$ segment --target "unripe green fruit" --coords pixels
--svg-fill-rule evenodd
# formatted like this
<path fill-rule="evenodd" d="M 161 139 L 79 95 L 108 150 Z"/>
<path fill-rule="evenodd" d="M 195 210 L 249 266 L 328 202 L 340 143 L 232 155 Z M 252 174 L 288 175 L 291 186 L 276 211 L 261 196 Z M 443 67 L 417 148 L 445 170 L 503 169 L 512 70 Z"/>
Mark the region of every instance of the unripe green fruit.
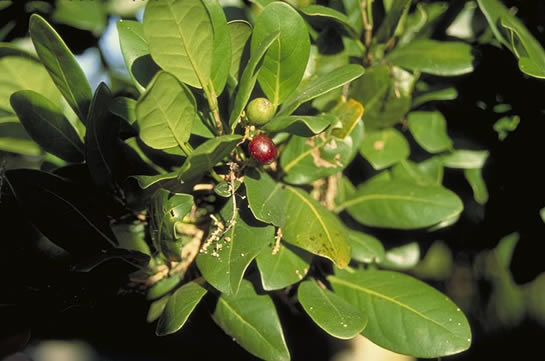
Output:
<path fill-rule="evenodd" d="M 248 120 L 250 124 L 258 126 L 266 124 L 274 115 L 275 111 L 274 105 L 266 98 L 260 97 L 252 100 L 248 105 L 246 109 L 246 113 Z"/>

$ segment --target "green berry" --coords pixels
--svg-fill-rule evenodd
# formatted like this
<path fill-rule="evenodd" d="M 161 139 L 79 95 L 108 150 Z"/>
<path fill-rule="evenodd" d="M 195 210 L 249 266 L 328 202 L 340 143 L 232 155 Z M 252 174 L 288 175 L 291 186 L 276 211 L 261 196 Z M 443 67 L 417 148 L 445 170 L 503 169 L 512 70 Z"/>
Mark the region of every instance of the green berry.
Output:
<path fill-rule="evenodd" d="M 258 126 L 266 124 L 274 115 L 275 111 L 274 105 L 266 98 L 260 97 L 252 100 L 248 105 L 246 109 L 246 113 L 248 120 L 250 124 Z"/>

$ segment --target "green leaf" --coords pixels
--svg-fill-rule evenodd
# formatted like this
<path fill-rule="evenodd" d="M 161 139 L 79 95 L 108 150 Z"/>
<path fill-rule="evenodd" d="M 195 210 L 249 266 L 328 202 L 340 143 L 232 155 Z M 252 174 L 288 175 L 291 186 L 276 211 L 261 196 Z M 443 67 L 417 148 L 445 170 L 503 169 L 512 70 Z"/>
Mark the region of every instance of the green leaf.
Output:
<path fill-rule="evenodd" d="M 238 81 L 241 70 L 243 63 L 243 55 L 245 51 L 246 45 L 252 33 L 251 25 L 247 22 L 242 20 L 235 21 L 228 22 L 228 29 L 231 36 L 232 51 L 231 62 L 230 75 Z"/>
<path fill-rule="evenodd" d="M 418 169 L 435 181 L 435 183 L 440 184 L 442 183 L 444 171 L 443 163 L 440 157 L 436 156 L 437 157 L 432 157 L 425 160 L 421 162 L 416 165 Z"/>
<path fill-rule="evenodd" d="M 361 232 L 350 230 L 348 230 L 348 243 L 350 244 L 352 251 L 352 259 L 364 263 L 373 263 L 378 264 L 383 262 L 385 258 L 385 251 L 381 242 L 371 235 Z"/>
<path fill-rule="evenodd" d="M 166 296 L 154 301 L 150 304 L 146 318 L 146 322 L 151 323 L 157 320 L 161 315 L 165 308 L 168 301 L 170 297 L 170 295 L 166 295 Z"/>
<path fill-rule="evenodd" d="M 368 321 L 367 316 L 359 311 L 345 300 L 329 290 L 321 287 L 315 280 L 309 280 L 301 283 L 298 288 L 297 295 L 298 300 L 307 314 L 311 317 L 313 321 L 325 331 L 336 338 L 345 339 L 349 339 L 354 337 L 360 333 L 366 326 Z"/>
<path fill-rule="evenodd" d="M 91 2 L 83 1 L 75 2 L 71 0 L 57 0 L 55 10 L 52 15 L 52 19 L 55 23 L 68 25 L 83 30 L 91 31 L 96 36 L 100 36 L 103 32 L 107 24 L 107 15 L 104 2 Z"/>
<path fill-rule="evenodd" d="M 31 90 L 23 90 L 15 93 L 10 97 L 11 104 L 30 137 L 46 151 L 60 158 L 69 162 L 83 162 L 84 158 L 84 146 L 75 130 L 56 105 L 43 96 Z"/>
<path fill-rule="evenodd" d="M 497 0 L 478 0 L 479 6 L 486 18 L 496 38 L 514 54 L 519 60 L 519 67 L 521 71 L 531 76 L 539 78 L 545 78 L 545 51 L 541 45 L 520 20 L 515 17 L 502 3 Z"/>
<path fill-rule="evenodd" d="M 86 162 L 93 181 L 99 186 L 111 185 L 115 176 L 116 150 L 120 125 L 119 119 L 110 116 L 109 109 L 109 105 L 111 101 L 111 92 L 105 84 L 101 83 L 97 88 L 90 107 L 85 137 L 86 149 Z"/>
<path fill-rule="evenodd" d="M 378 181 L 361 185 L 351 199 L 341 205 L 356 221 L 369 226 L 400 229 L 414 229 L 428 227 L 460 214 L 463 209 L 463 204 L 456 194 L 441 186 L 428 185 L 423 186 L 400 180 Z"/>
<path fill-rule="evenodd" d="M 197 88 L 206 88 L 211 77 L 212 64 L 214 53 L 214 30 L 210 15 L 202 0 L 166 0 L 164 1 L 153 1 L 148 3 L 144 17 L 144 32 L 149 45 L 150 53 L 157 64 L 163 69 L 175 75 L 180 81 Z"/>
<path fill-rule="evenodd" d="M 7 57 L 20 57 L 28 59 L 33 61 L 39 65 L 40 60 L 33 54 L 25 50 L 14 44 L 5 42 L 7 43 L 0 42 L 0 59 Z"/>
<path fill-rule="evenodd" d="M 136 109 L 137 101 L 131 98 L 125 97 L 116 97 L 109 103 L 109 111 L 113 114 L 119 117 L 124 120 L 128 123 L 132 125 L 136 122 Z"/>
<path fill-rule="evenodd" d="M 452 142 L 447 133 L 446 120 L 440 112 L 429 112 L 420 111 L 408 113 L 408 126 L 411 133 L 419 145 L 429 153 L 437 153 L 451 149 L 452 149 Z"/>
<path fill-rule="evenodd" d="M 419 262 L 420 258 L 420 248 L 418 242 L 412 242 L 402 246 L 396 247 L 390 249 L 386 252 L 384 261 L 382 264 L 383 267 L 395 270 L 407 270 L 413 268 Z"/>
<path fill-rule="evenodd" d="M 31 139 L 21 123 L 9 122 L 4 123 L 0 123 L 0 150 L 32 156 L 37 156 L 42 153 L 41 148 Z"/>
<path fill-rule="evenodd" d="M 434 358 L 454 354 L 468 349 L 471 343 L 471 332 L 468 321 L 461 310 L 447 297 L 425 283 L 404 274 L 388 271 L 357 271 L 351 274 L 344 272 L 328 278 L 335 292 L 363 313 L 367 315 L 369 320 L 367 326 L 362 334 L 380 346 L 398 353 L 410 355 L 415 357 Z"/>
<path fill-rule="evenodd" d="M 258 76 L 258 81 L 264 93 L 274 105 L 279 105 L 297 88 L 303 76 L 308 60 L 310 52 L 310 41 L 305 21 L 290 5 L 280 2 L 273 2 L 265 7 L 256 20 L 251 42 L 251 55 L 259 53 L 261 44 L 272 32 L 279 31 L 281 36 L 272 44 L 263 60 L 263 66 Z"/>
<path fill-rule="evenodd" d="M 454 76 L 469 73 L 473 71 L 475 61 L 472 48 L 467 44 L 460 42 L 437 41 L 428 39 L 416 40 L 403 47 L 397 48 L 385 57 L 393 64 L 411 70 L 441 76 Z"/>
<path fill-rule="evenodd" d="M 161 336 L 168 335 L 176 332 L 181 329 L 195 308 L 202 298 L 208 291 L 195 282 L 189 282 L 174 292 L 170 297 L 159 319 L 156 330 L 156 335 Z"/>
<path fill-rule="evenodd" d="M 213 94 L 220 95 L 224 89 L 231 67 L 232 46 L 231 41 L 231 37 L 224 11 L 222 7 L 217 0 L 202 0 L 207 9 L 211 19 L 214 33 L 214 45 L 211 69 L 211 81 L 208 87 L 214 89 Z"/>
<path fill-rule="evenodd" d="M 194 180 L 213 168 L 216 164 L 230 154 L 241 140 L 243 136 L 237 135 L 224 135 L 209 140 L 198 146 L 187 158 L 178 172 L 178 178 L 182 183 Z"/>
<path fill-rule="evenodd" d="M 391 174 L 393 179 L 409 181 L 419 185 L 438 184 L 442 184 L 438 180 L 436 176 L 428 174 L 419 168 L 420 164 L 416 164 L 406 159 L 397 163 L 391 170 Z M 438 164 L 442 167 L 440 163 Z"/>
<path fill-rule="evenodd" d="M 40 15 L 34 14 L 30 18 L 30 22 L 29 29 L 31 38 L 37 53 L 42 63 L 46 68 L 54 82 L 64 97 L 83 123 L 86 123 L 88 112 L 92 97 L 92 91 L 83 71 L 71 52 L 61 38 L 51 26 Z"/>
<path fill-rule="evenodd" d="M 390 67 L 386 65 L 369 67 L 364 75 L 352 83 L 350 95 L 363 104 L 365 111 L 365 121 L 366 129 L 388 127 L 400 122 L 404 115 L 410 108 L 412 92 L 417 77 L 397 67 Z"/>
<path fill-rule="evenodd" d="M 154 300 L 162 297 L 169 293 L 179 284 L 181 280 L 179 274 L 175 274 L 164 278 L 159 281 L 149 288 L 146 294 L 146 300 Z"/>
<path fill-rule="evenodd" d="M 136 107 L 136 111 L 137 119 L 140 130 L 140 138 L 149 146 L 156 149 L 165 149 L 180 146 L 183 150 L 187 149 L 186 144 L 190 137 L 193 124 L 197 115 L 197 108 L 195 98 L 189 89 L 169 73 L 161 71 L 157 74 L 149 87 L 139 100 Z"/>
<path fill-rule="evenodd" d="M 310 17 L 322 19 L 326 20 L 330 20 L 342 26 L 342 27 L 350 37 L 354 38 L 358 38 L 358 31 L 352 26 L 348 17 L 344 14 L 334 9 L 325 6 L 319 5 L 310 5 L 299 8 L 302 13 Z"/>
<path fill-rule="evenodd" d="M 145 38 L 143 24 L 136 21 L 126 20 L 122 20 L 117 23 L 117 28 L 119 36 L 119 40 L 122 53 L 126 66 L 134 84 L 140 93 L 143 93 L 155 75 L 160 69 L 151 57 L 147 40 Z"/>
<path fill-rule="evenodd" d="M 444 166 L 450 168 L 474 169 L 483 167 L 489 155 L 489 152 L 485 150 L 481 151 L 463 150 L 456 150 L 446 155 L 441 156 L 441 160 Z"/>
<path fill-rule="evenodd" d="M 344 228 L 338 218 L 301 190 L 278 183 L 276 183 L 267 173 L 251 171 L 246 174 L 245 183 L 249 205 L 255 217 L 264 222 L 273 224 L 281 228 L 284 240 L 311 253 L 330 259 L 339 267 L 343 268 L 348 264 L 350 257 L 350 248 L 346 240 L 347 236 Z"/>
<path fill-rule="evenodd" d="M 332 124 L 336 121 L 336 117 L 330 114 L 320 114 L 322 115 L 310 116 L 280 116 L 272 119 L 262 127 L 263 130 L 269 132 L 285 132 L 298 135 L 304 137 L 309 137 L 321 133 Z"/>
<path fill-rule="evenodd" d="M 480 204 L 485 204 L 488 200 L 488 192 L 487 187 L 482 175 L 482 168 L 473 168 L 471 169 L 464 169 L 464 175 L 466 179 L 472 188 L 475 201 Z"/>
<path fill-rule="evenodd" d="M 363 106 L 351 98 L 348 102 L 340 103 L 331 113 L 338 118 L 342 127 L 333 130 L 331 135 L 321 134 L 310 139 L 297 136 L 292 137 L 282 152 L 280 159 L 280 164 L 285 174 L 284 180 L 292 184 L 306 184 L 318 179 L 335 174 L 347 167 L 357 153 L 357 147 L 363 136 L 364 130 L 362 120 Z M 337 135 L 345 137 L 340 139 Z"/>
<path fill-rule="evenodd" d="M 381 43 L 385 43 L 393 37 L 396 30 L 402 17 L 408 10 L 410 6 L 411 2 L 410 0 L 394 0 L 385 18 L 379 27 L 376 33 L 375 37 L 377 41 Z"/>
<path fill-rule="evenodd" d="M 151 238 L 157 251 L 169 260 L 181 261 L 181 255 L 179 251 L 181 241 L 176 232 L 176 223 L 182 221 L 185 216 L 189 213 L 193 206 L 193 196 L 188 194 L 172 194 L 168 191 L 164 189 L 159 189 L 154 195 L 149 205 L 150 223 L 149 225 Z"/>
<path fill-rule="evenodd" d="M 280 242 L 277 249 L 275 244 L 270 244 L 261 251 L 256 258 L 257 264 L 260 273 L 263 288 L 268 291 L 281 289 L 296 283 L 303 279 L 308 273 L 313 256 L 299 248 Z"/>
<path fill-rule="evenodd" d="M 420 93 L 413 98 L 412 108 L 416 108 L 425 103 L 433 101 L 440 101 L 453 100 L 458 97 L 458 93 L 455 87 L 447 87 L 445 88 L 441 88 L 431 89 L 424 92 Z"/>
<path fill-rule="evenodd" d="M 365 70 L 362 66 L 355 64 L 348 64 L 333 70 L 322 76 L 317 77 L 306 83 L 298 89 L 290 96 L 285 101 L 278 113 L 278 115 L 288 115 L 292 113 L 302 104 L 306 102 L 340 87 L 360 77 L 364 74 Z"/>
<path fill-rule="evenodd" d="M 155 175 L 139 175 L 134 177 L 137 181 L 139 185 L 142 189 L 146 189 L 154 185 L 158 185 L 163 188 L 170 189 L 169 185 L 179 185 L 178 177 L 178 173 L 176 171 L 168 173 Z"/>
<path fill-rule="evenodd" d="M 262 68 L 262 60 L 268 50 L 275 42 L 279 38 L 280 34 L 277 30 L 264 38 L 258 46 L 252 46 L 252 52 L 249 60 L 242 74 L 237 92 L 235 98 L 233 107 L 229 121 L 230 126 L 234 129 L 249 99 L 253 90 L 259 74 Z"/>
<path fill-rule="evenodd" d="M 520 116 L 516 115 L 511 116 L 505 116 L 499 119 L 494 123 L 493 128 L 498 134 L 499 141 L 502 141 L 512 132 L 516 130 L 520 122 Z"/>
<path fill-rule="evenodd" d="M 397 130 L 393 128 L 386 128 L 384 129 L 377 129 L 366 132 L 360 147 L 360 152 L 363 157 L 367 159 L 374 169 L 379 170 L 386 168 L 408 157 L 410 152 L 409 144 L 403 135 Z"/>
<path fill-rule="evenodd" d="M 230 336 L 245 349 L 252 354 L 264 360 L 271 361 L 290 361 L 290 355 L 282 331 L 281 324 L 270 296 L 266 295 L 261 296 L 256 294 L 251 283 L 244 280 L 238 293 L 230 296 L 222 294 L 218 301 L 213 317 L 215 322 Z"/>
<path fill-rule="evenodd" d="M 83 257 L 88 257 L 109 249 L 117 243 L 104 213 L 100 211 L 96 200 L 92 199 L 93 195 L 81 190 L 81 186 L 49 173 L 30 169 L 7 170 L 6 175 L 8 183 L 25 213 L 42 233 L 55 244 L 75 255 Z M 59 227 L 59 215 L 62 215 L 62 227 Z"/>
<path fill-rule="evenodd" d="M 274 227 L 257 221 L 253 217 L 249 212 L 244 212 L 242 207 L 236 215 L 232 227 L 217 240 L 213 240 L 207 248 L 203 248 L 196 261 L 200 272 L 209 283 L 224 294 L 237 294 L 246 269 L 253 260 L 269 243 L 274 242 Z M 232 199 L 222 208 L 218 218 L 225 228 L 229 226 L 233 213 Z"/>

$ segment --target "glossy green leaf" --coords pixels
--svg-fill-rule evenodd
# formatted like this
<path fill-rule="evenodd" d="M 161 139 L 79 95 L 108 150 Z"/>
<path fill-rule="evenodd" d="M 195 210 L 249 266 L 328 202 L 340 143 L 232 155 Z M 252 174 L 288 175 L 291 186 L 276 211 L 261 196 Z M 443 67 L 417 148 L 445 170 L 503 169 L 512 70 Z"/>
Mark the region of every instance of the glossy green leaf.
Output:
<path fill-rule="evenodd" d="M 244 109 L 249 100 L 257 80 L 259 74 L 262 68 L 262 60 L 268 50 L 278 39 L 280 35 L 279 31 L 274 31 L 264 38 L 258 46 L 254 46 L 249 60 L 242 74 L 229 120 L 230 127 L 234 128 L 239 120 Z"/>
<path fill-rule="evenodd" d="M 171 188 L 165 185 L 168 184 L 179 184 L 178 179 L 177 181 L 178 175 L 176 171 L 168 173 L 155 175 L 139 175 L 134 177 L 137 181 L 139 185 L 142 189 L 146 189 L 154 185 L 159 185 L 164 188 L 169 189 Z"/>
<path fill-rule="evenodd" d="M 214 53 L 214 30 L 210 15 L 202 0 L 165 0 L 163 1 L 153 1 L 148 3 L 144 17 L 144 33 L 149 45 L 150 53 L 157 64 L 163 69 L 175 75 L 180 81 L 197 88 L 207 87 L 211 77 L 212 65 Z"/>
<path fill-rule="evenodd" d="M 443 42 L 428 39 L 416 40 L 401 48 L 397 48 L 386 57 L 393 64 L 411 70 L 441 76 L 452 76 L 465 74 L 473 71 L 475 61 L 472 48 L 467 44 L 460 42 Z"/>
<path fill-rule="evenodd" d="M 322 76 L 317 77 L 305 84 L 294 92 L 292 95 L 287 98 L 278 113 L 278 115 L 288 115 L 292 113 L 302 104 L 308 101 L 318 97 L 342 86 L 360 77 L 364 74 L 365 70 L 362 66 L 355 64 L 348 64 L 335 69 Z"/>
<path fill-rule="evenodd" d="M 46 68 L 54 82 L 64 97 L 82 122 L 86 122 L 88 112 L 92 97 L 92 91 L 83 71 L 71 52 L 61 38 L 51 26 L 39 15 L 33 14 L 30 19 L 29 29 L 31 38 L 37 53 L 42 63 Z"/>
<path fill-rule="evenodd" d="M 404 274 L 388 271 L 357 271 L 351 274 L 344 272 L 328 278 L 335 292 L 363 313 L 367 314 L 369 320 L 367 326 L 362 334 L 376 344 L 392 351 L 416 357 L 433 358 L 454 354 L 468 349 L 471 344 L 471 332 L 469 324 L 463 313 L 450 299 L 425 283 Z"/>
<path fill-rule="evenodd" d="M 219 162 L 231 153 L 243 137 L 239 135 L 224 135 L 208 140 L 196 148 L 187 158 L 183 165 L 178 172 L 178 178 L 182 183 L 191 181 L 199 177 L 214 167 Z"/>
<path fill-rule="evenodd" d="M 136 21 L 126 20 L 122 20 L 117 23 L 117 28 L 119 36 L 119 40 L 122 53 L 126 66 L 136 88 L 142 93 L 151 81 L 156 73 L 160 70 L 156 63 L 153 60 L 150 54 L 148 43 L 144 35 L 144 31 L 143 24 Z"/>
<path fill-rule="evenodd" d="M 231 41 L 231 37 L 224 11 L 222 7 L 217 0 L 202 0 L 207 9 L 211 19 L 214 33 L 213 58 L 211 68 L 211 80 L 207 88 L 213 88 L 213 94 L 219 96 L 222 92 L 225 86 L 231 67 L 232 46 Z"/>
<path fill-rule="evenodd" d="M 176 332 L 181 329 L 197 305 L 207 292 L 206 289 L 195 282 L 189 282 L 174 292 L 169 298 L 159 319 L 156 330 L 156 335 L 161 336 L 168 335 Z"/>
<path fill-rule="evenodd" d="M 359 187 L 353 197 L 342 205 L 354 219 L 363 224 L 370 226 L 400 229 L 414 229 L 428 227 L 459 214 L 463 209 L 463 204 L 456 194 L 441 186 L 427 185 L 423 186 L 400 180 L 380 181 L 365 183 Z"/>
<path fill-rule="evenodd" d="M 243 64 L 243 55 L 245 51 L 246 46 L 250 37 L 252 33 L 252 29 L 250 24 L 245 21 L 239 20 L 237 21 L 232 21 L 228 23 L 228 29 L 231 36 L 232 52 L 230 74 L 233 78 L 238 80 L 241 73 L 242 73 L 241 68 Z"/>
<path fill-rule="evenodd" d="M 416 79 L 415 76 L 397 67 L 390 67 L 386 65 L 370 67 L 363 76 L 353 82 L 350 92 L 350 95 L 363 104 L 365 111 L 365 121 L 366 129 L 389 127 L 401 121 L 405 114 L 410 108 L 412 93 Z"/>
<path fill-rule="evenodd" d="M 297 295 L 298 300 L 307 314 L 311 317 L 313 321 L 325 331 L 336 338 L 345 339 L 353 338 L 361 332 L 367 324 L 367 316 L 359 311 L 349 303 L 331 291 L 321 287 L 315 280 L 309 280 L 301 283 L 298 288 Z"/>
<path fill-rule="evenodd" d="M 97 88 L 90 107 L 85 137 L 86 149 L 86 162 L 93 181 L 99 186 L 111 185 L 115 176 L 116 150 L 120 125 L 119 119 L 110 116 L 109 109 L 109 104 L 111 100 L 111 92 L 105 84 L 101 83 Z"/>
<path fill-rule="evenodd" d="M 272 119 L 262 127 L 263 130 L 269 132 L 285 132 L 298 135 L 304 137 L 309 137 L 321 133 L 332 124 L 336 122 L 336 117 L 330 114 L 320 114 L 322 115 L 310 116 L 280 116 Z"/>
<path fill-rule="evenodd" d="M 258 76 L 258 81 L 264 93 L 274 105 L 279 105 L 296 89 L 303 76 L 308 61 L 310 50 L 310 41 L 305 21 L 290 5 L 280 2 L 273 2 L 265 7 L 256 20 L 251 42 L 251 51 L 252 55 L 259 52 L 261 43 L 274 31 L 280 31 L 280 37 L 272 44 L 263 60 L 263 66 Z"/>
<path fill-rule="evenodd" d="M 411 2 L 410 0 L 394 0 L 385 18 L 379 27 L 376 33 L 375 37 L 378 42 L 384 43 L 392 38 L 397 28 L 402 17 L 408 10 L 410 6 Z"/>
<path fill-rule="evenodd" d="M 268 291 L 281 289 L 301 281 L 307 274 L 309 270 L 311 261 L 313 256 L 299 248 L 280 242 L 277 251 L 274 243 L 270 244 L 261 251 L 256 258 L 257 265 L 260 273 L 263 288 Z"/>
<path fill-rule="evenodd" d="M 51 241 L 74 255 L 86 257 L 99 253 L 117 244 L 115 237 L 109 225 L 109 221 L 104 213 L 100 211 L 96 202 L 88 192 L 81 192 L 81 186 L 49 173 L 31 169 L 7 170 L 6 177 L 8 182 L 24 212 L 32 221 L 35 226 Z M 59 215 L 62 215 L 63 226 L 58 228 Z"/>
<path fill-rule="evenodd" d="M 150 256 L 152 255 L 150 248 L 146 240 L 146 226 L 142 223 L 135 223 L 129 224 L 123 223 L 120 223 L 112 225 L 112 229 L 118 241 L 119 247 L 124 249 L 137 251 Z"/>
<path fill-rule="evenodd" d="M 137 101 L 131 98 L 125 97 L 116 97 L 109 103 L 109 111 L 124 120 L 130 124 L 134 124 L 136 121 L 136 109 Z"/>
<path fill-rule="evenodd" d="M 408 157 L 410 152 L 409 144 L 403 135 L 397 130 L 393 128 L 369 130 L 363 138 L 360 148 L 360 152 L 363 157 L 368 160 L 375 170 L 380 170 L 386 168 Z"/>
<path fill-rule="evenodd" d="M 136 111 L 137 121 L 139 126 L 141 139 L 149 146 L 156 149 L 165 149 L 179 146 L 183 149 L 186 149 L 186 144 L 190 137 L 193 124 L 197 115 L 197 108 L 195 98 L 189 89 L 178 81 L 174 76 L 169 73 L 160 71 L 156 76 L 147 90 L 140 98 L 136 107 Z"/>
<path fill-rule="evenodd" d="M 256 256 L 270 243 L 274 242 L 275 227 L 256 221 L 251 214 L 240 207 L 240 211 L 236 214 L 232 227 L 218 239 L 213 242 L 197 256 L 197 265 L 204 278 L 213 286 L 224 294 L 233 294 L 237 293 L 246 269 Z M 233 212 L 232 200 L 229 200 L 223 208 L 218 217 L 227 229 L 232 218 Z"/>
<path fill-rule="evenodd" d="M 0 123 L 0 150 L 32 156 L 39 156 L 42 152 L 41 148 L 33 141 L 25 130 L 22 124 L 18 122 L 8 122 L 4 123 Z"/>
<path fill-rule="evenodd" d="M 342 26 L 348 35 L 354 38 L 358 37 L 357 30 L 353 28 L 347 15 L 329 7 L 313 4 L 315 5 L 309 5 L 299 8 L 302 13 L 312 18 L 317 18 L 327 20 L 329 20 Z"/>
<path fill-rule="evenodd" d="M 257 295 L 251 283 L 243 280 L 238 294 L 229 296 L 222 294 L 218 301 L 213 317 L 215 322 L 222 328 L 224 332 L 250 353 L 266 361 L 290 361 L 290 355 L 284 338 L 282 328 L 274 305 L 269 295 Z"/>
<path fill-rule="evenodd" d="M 515 17 L 499 0 L 477 0 L 479 6 L 486 18 L 496 38 L 514 54 L 519 60 L 519 67 L 521 71 L 529 75 L 539 78 L 545 78 L 545 51 L 541 45 L 520 20 Z"/>
<path fill-rule="evenodd" d="M 0 118 L 9 117 L 13 119 L 0 120 L 0 122 L 16 121 L 16 117 L 13 109 L 10 104 L 10 96 L 15 92 L 21 90 L 32 90 L 40 94 L 54 103 L 59 102 L 61 96 L 51 78 L 43 66 L 36 60 L 32 59 L 28 56 L 11 55 L 11 49 L 9 55 L 0 57 L 0 110 L 4 115 Z"/>
<path fill-rule="evenodd" d="M 166 296 L 154 301 L 150 304 L 146 318 L 146 322 L 151 323 L 157 320 L 161 315 L 165 308 L 168 301 L 170 297 L 170 295 L 166 295 Z"/>
<path fill-rule="evenodd" d="M 170 260 L 181 261 L 181 255 L 179 251 L 181 241 L 176 232 L 176 223 L 182 221 L 185 216 L 189 213 L 193 206 L 193 196 L 188 194 L 172 194 L 168 191 L 164 189 L 159 189 L 154 195 L 150 202 L 149 209 L 150 219 L 149 223 L 151 239 L 157 251 Z"/>
<path fill-rule="evenodd" d="M 46 151 L 56 156 L 69 162 L 83 162 L 84 158 L 84 146 L 75 130 L 56 105 L 40 94 L 30 90 L 25 90 L 14 93 L 10 98 L 12 106 L 30 137 Z"/>
<path fill-rule="evenodd" d="M 470 169 L 464 169 L 464 175 L 466 179 L 470 185 L 473 191 L 473 195 L 476 202 L 480 204 L 485 204 L 488 200 L 488 192 L 487 187 L 482 175 L 482 168 L 474 168 Z"/>
<path fill-rule="evenodd" d="M 437 153 L 448 150 L 452 148 L 452 142 L 447 133 L 447 127 L 445 117 L 439 112 L 429 112 L 419 111 L 409 113 L 408 118 L 408 126 L 411 133 L 420 146 L 430 153 Z"/>
<path fill-rule="evenodd" d="M 344 227 L 337 217 L 301 190 L 275 182 L 269 175 L 263 172 L 250 171 L 246 174 L 245 181 L 247 195 L 250 208 L 255 217 L 264 222 L 273 224 L 281 228 L 284 240 L 311 253 L 330 259 L 340 268 L 346 267 L 350 258 L 350 247 L 346 240 L 347 236 Z"/>
<path fill-rule="evenodd" d="M 489 155 L 489 152 L 485 150 L 484 151 L 462 150 L 456 150 L 441 157 L 444 166 L 450 168 L 474 169 L 483 167 Z"/>
<path fill-rule="evenodd" d="M 377 264 L 383 262 L 385 257 L 385 251 L 382 243 L 376 238 L 366 233 L 350 230 L 348 232 L 348 243 L 350 244 L 352 251 L 352 259 L 364 263 L 373 263 Z"/>
<path fill-rule="evenodd" d="M 309 139 L 297 136 L 292 137 L 282 152 L 280 159 L 280 164 L 285 174 L 284 181 L 294 184 L 307 184 L 317 179 L 329 176 L 337 173 L 347 167 L 357 153 L 357 148 L 363 137 L 364 129 L 362 120 L 363 108 L 361 104 L 351 98 L 349 101 L 341 103 L 330 112 L 340 120 L 339 124 L 341 128 L 333 129 L 330 136 L 322 134 Z M 340 138 L 336 135 L 344 137 Z"/>
<path fill-rule="evenodd" d="M 181 280 L 179 274 L 174 274 L 174 275 L 164 278 L 159 281 L 151 286 L 148 290 L 146 294 L 146 300 L 154 300 L 162 297 L 169 293 L 179 284 Z"/>
<path fill-rule="evenodd" d="M 91 31 L 95 36 L 100 36 L 104 30 L 107 24 L 107 15 L 104 2 L 96 2 L 80 1 L 76 2 L 71 0 L 57 0 L 55 10 L 52 15 L 52 19 L 55 23 L 68 25 L 83 30 Z"/>
<path fill-rule="evenodd" d="M 419 262 L 420 258 L 420 248 L 418 242 L 410 242 L 410 243 L 397 247 L 392 248 L 386 251 L 385 258 L 382 264 L 383 267 L 395 270 L 407 270 L 413 268 Z"/>
<path fill-rule="evenodd" d="M 393 179 L 402 180 L 413 182 L 420 185 L 437 184 L 442 183 L 438 179 L 420 169 L 419 166 L 421 164 L 416 164 L 406 159 L 397 163 L 391 170 L 391 174 Z"/>

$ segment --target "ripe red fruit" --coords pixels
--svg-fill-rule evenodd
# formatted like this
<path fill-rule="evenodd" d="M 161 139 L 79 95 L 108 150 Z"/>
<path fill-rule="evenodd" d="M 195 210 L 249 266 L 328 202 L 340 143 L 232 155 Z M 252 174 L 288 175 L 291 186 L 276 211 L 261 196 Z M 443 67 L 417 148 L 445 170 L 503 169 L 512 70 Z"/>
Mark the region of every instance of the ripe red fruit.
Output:
<path fill-rule="evenodd" d="M 253 158 L 262 164 L 269 164 L 273 162 L 278 156 L 278 152 L 276 146 L 272 140 L 268 136 L 264 135 L 256 135 L 250 143 L 248 148 L 251 156 Z"/>

